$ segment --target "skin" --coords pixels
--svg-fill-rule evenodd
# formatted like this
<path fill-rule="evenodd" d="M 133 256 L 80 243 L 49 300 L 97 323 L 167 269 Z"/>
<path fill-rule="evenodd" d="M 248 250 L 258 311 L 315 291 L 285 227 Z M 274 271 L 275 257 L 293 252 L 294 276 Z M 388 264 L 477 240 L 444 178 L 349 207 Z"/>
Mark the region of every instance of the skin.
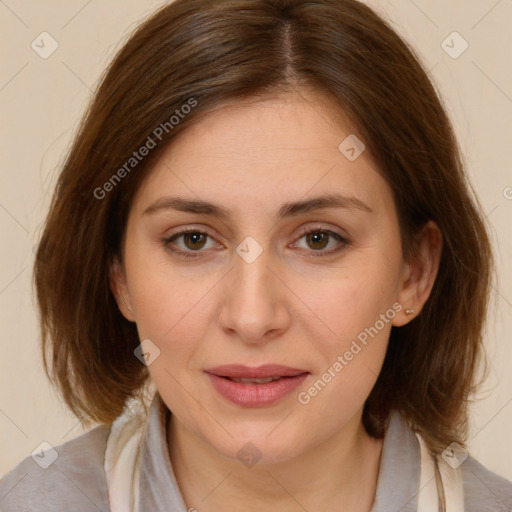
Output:
<path fill-rule="evenodd" d="M 183 132 L 166 149 L 136 194 L 128 219 L 122 261 L 116 261 L 111 268 L 111 288 L 124 317 L 136 323 L 141 340 L 150 339 L 161 353 L 148 368 L 155 385 L 172 414 L 168 427 L 168 445 L 173 468 L 187 507 L 195 507 L 199 512 L 227 510 L 252 511 L 336 510 L 370 512 L 374 498 L 383 441 L 368 436 L 361 421 L 363 405 L 379 374 L 386 351 L 391 326 L 402 326 L 421 311 L 436 278 L 442 242 L 438 226 L 428 222 L 412 262 L 403 261 L 398 218 L 390 189 L 366 150 L 354 161 L 349 161 L 337 147 L 349 134 L 358 133 L 336 105 L 317 93 L 304 91 L 270 99 L 223 105 Z M 274 362 L 311 372 L 299 389 L 269 407 L 247 408 L 227 402 L 212 386 L 204 370 L 218 365 L 238 363 L 253 366 Z M 402 308 L 306 406 L 298 402 L 298 393 L 308 389 L 349 347 L 358 334 L 374 324 L 396 302 Z M 274 216 L 282 203 L 303 200 L 333 192 L 356 197 L 372 209 L 371 213 L 352 208 L 326 208 L 276 220 Z M 232 219 L 163 209 L 148 215 L 143 211 L 166 195 L 205 200 L 232 209 Z M 200 255 L 192 259 L 170 252 L 160 240 L 174 234 L 182 226 L 209 233 L 207 238 L 178 237 L 169 245 Z M 252 263 L 245 262 L 235 250 L 248 235 L 255 239 L 263 251 Z M 237 453 L 248 441 L 255 445 L 262 458 L 250 469 L 237 458 Z M 312 240 L 300 232 L 300 228 L 331 230 L 351 241 L 346 245 L 333 238 Z M 314 256 L 338 247 L 341 251 L 324 257 Z M 414 315 L 405 315 L 405 309 L 414 309 Z"/>

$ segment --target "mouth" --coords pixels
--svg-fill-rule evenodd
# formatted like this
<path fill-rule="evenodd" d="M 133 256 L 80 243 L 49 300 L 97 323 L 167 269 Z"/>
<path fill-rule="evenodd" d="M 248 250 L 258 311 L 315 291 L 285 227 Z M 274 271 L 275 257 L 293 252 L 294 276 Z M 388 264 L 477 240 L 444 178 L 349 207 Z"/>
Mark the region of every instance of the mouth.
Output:
<path fill-rule="evenodd" d="M 234 378 L 223 376 L 220 377 L 230 380 L 234 382 L 239 382 L 247 384 L 253 383 L 256 384 L 264 384 L 266 383 L 275 381 L 280 379 L 281 378 L 290 378 L 288 377 L 283 377 L 277 376 L 279 377 L 257 378 Z"/>
<path fill-rule="evenodd" d="M 293 377 L 305 373 L 309 373 L 307 370 L 299 369 L 281 365 L 268 364 L 257 367 L 251 367 L 243 365 L 224 365 L 205 370 L 205 372 L 221 377 L 232 379 L 251 379 L 255 380 L 272 379 L 276 379 L 284 377 Z"/>
<path fill-rule="evenodd" d="M 290 393 L 306 379 L 310 372 L 306 370 L 279 365 L 265 365 L 257 367 L 250 367 L 242 365 L 225 365 L 205 370 L 216 391 L 225 399 L 240 406 L 247 407 L 261 407 L 273 404 L 280 400 Z"/>

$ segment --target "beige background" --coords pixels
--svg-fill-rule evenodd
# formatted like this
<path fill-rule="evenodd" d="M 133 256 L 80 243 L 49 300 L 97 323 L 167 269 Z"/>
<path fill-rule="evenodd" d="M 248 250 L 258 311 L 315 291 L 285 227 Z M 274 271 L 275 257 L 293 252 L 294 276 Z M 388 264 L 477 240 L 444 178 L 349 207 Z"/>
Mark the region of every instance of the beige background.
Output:
<path fill-rule="evenodd" d="M 74 418 L 66 411 L 45 378 L 40 361 L 36 315 L 30 284 L 33 253 L 58 168 L 99 77 L 115 51 L 137 23 L 164 2 L 125 0 L 52 0 L 44 1 L 0 0 L 0 29 L 2 48 L 0 75 L 1 153 L 0 228 L 1 232 L 0 267 L 0 474 L 7 471 L 44 441 L 56 446 L 79 434 L 82 430 Z M 512 277 L 511 273 L 512 237 L 510 228 L 512 209 L 512 140 L 512 76 L 510 64 L 512 4 L 509 0 L 468 2 L 463 0 L 389 0 L 380 2 L 372 0 L 372 4 L 391 21 L 419 52 L 445 100 L 466 157 L 468 173 L 478 193 L 492 227 L 499 265 L 499 282 L 494 294 L 495 313 L 491 315 L 486 337 L 491 369 L 489 377 L 479 396 L 483 398 L 472 408 L 470 453 L 491 469 L 512 480 L 512 342 Z M 44 60 L 31 47 L 31 43 L 44 30 L 58 42 L 58 49 Z M 455 60 L 442 48 L 442 41 L 455 30 L 470 46 Z M 463 48 L 463 39 L 451 36 L 444 45 L 453 54 Z"/>

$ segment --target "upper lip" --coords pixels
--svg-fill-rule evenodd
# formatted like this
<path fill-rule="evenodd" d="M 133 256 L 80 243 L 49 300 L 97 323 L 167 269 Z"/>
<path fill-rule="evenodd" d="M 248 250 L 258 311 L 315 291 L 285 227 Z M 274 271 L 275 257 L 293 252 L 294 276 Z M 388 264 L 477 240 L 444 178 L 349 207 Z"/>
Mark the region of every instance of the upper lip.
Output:
<path fill-rule="evenodd" d="M 310 373 L 302 369 L 293 368 L 281 365 L 270 364 L 255 367 L 251 367 L 243 365 L 223 365 L 208 369 L 204 372 L 222 377 L 239 378 L 257 378 L 280 377 L 284 376 L 291 377 L 306 373 Z"/>

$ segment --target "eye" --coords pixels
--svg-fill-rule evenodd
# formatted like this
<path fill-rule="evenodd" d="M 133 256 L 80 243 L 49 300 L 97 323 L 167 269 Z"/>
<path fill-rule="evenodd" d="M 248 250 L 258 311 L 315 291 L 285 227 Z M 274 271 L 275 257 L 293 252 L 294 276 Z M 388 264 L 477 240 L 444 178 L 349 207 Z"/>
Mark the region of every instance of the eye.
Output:
<path fill-rule="evenodd" d="M 168 250 L 180 256 L 191 258 L 203 256 L 204 250 L 212 248 L 216 245 L 212 237 L 207 232 L 191 227 L 187 227 L 172 235 L 161 240 L 162 245 Z M 316 257 L 329 256 L 338 253 L 351 243 L 348 239 L 336 232 L 318 227 L 303 229 L 299 240 L 305 239 L 307 246 L 304 250 L 310 253 L 310 255 Z M 323 250 L 330 245 L 335 245 L 327 250 Z M 212 245 L 208 246 L 208 239 L 210 239 Z M 181 239 L 182 246 L 176 242 Z M 293 246 L 297 245 L 296 241 Z"/>
<path fill-rule="evenodd" d="M 207 248 L 207 239 L 211 238 L 209 234 L 196 228 L 186 228 L 166 238 L 161 239 L 163 245 L 172 252 L 182 256 L 191 258 L 200 256 L 203 248 Z M 182 248 L 176 247 L 176 240 L 182 239 L 183 244 Z"/>
<path fill-rule="evenodd" d="M 309 250 L 312 256 L 317 257 L 329 256 L 338 253 L 351 243 L 347 238 L 334 231 L 325 229 L 321 227 L 310 227 L 304 229 L 299 240 L 305 239 L 307 246 L 305 250 Z M 323 250 L 332 242 L 334 246 L 327 250 Z"/>

